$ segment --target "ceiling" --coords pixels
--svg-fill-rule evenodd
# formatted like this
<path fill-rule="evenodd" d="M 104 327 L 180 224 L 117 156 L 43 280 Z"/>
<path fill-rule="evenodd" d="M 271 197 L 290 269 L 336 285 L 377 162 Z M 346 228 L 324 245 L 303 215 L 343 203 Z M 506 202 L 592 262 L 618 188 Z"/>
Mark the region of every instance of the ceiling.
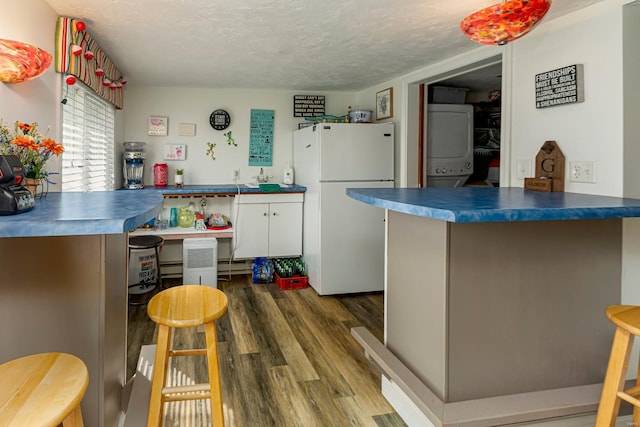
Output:
<path fill-rule="evenodd" d="M 318 91 L 334 90 L 351 91 L 364 89 L 478 47 L 461 33 L 458 23 L 468 14 L 498 0 L 361 0 L 105 0 L 46 0 L 59 15 L 74 17 L 85 21 L 89 32 L 125 75 L 130 85 L 143 86 L 279 89 Z M 605 0 L 553 0 L 547 20 Z"/>

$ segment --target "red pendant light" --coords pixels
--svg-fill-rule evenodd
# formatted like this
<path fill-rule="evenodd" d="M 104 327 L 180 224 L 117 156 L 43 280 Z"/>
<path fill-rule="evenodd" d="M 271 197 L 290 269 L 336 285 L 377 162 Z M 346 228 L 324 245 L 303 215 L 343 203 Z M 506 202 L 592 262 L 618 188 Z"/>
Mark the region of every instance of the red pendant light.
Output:
<path fill-rule="evenodd" d="M 18 83 L 35 78 L 45 72 L 52 62 L 52 56 L 44 50 L 29 44 L 11 40 L 0 39 L 0 81 L 7 83 Z"/>
<path fill-rule="evenodd" d="M 504 45 L 523 36 L 533 29 L 536 24 L 545 16 L 551 5 L 551 0 L 506 0 L 501 3 L 484 8 L 469 15 L 461 22 L 460 27 L 467 37 L 480 44 L 495 45 Z"/>

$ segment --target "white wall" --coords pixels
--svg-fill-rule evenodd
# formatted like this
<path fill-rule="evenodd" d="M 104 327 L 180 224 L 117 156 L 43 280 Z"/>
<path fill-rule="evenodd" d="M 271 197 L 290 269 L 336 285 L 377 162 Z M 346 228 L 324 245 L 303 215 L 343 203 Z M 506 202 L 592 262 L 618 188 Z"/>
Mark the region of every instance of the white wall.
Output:
<path fill-rule="evenodd" d="M 514 44 L 504 57 L 513 69 L 512 80 L 506 91 L 512 102 L 511 119 L 511 186 L 523 186 L 522 180 L 516 180 L 515 162 L 519 159 L 533 159 L 545 140 L 555 140 L 566 157 L 565 191 L 592 194 L 623 196 L 623 116 L 622 112 L 623 92 L 622 67 L 622 1 L 606 1 L 546 23 Z M 584 102 L 541 109 L 536 109 L 534 75 L 572 64 L 584 64 Z M 596 183 L 575 183 L 568 180 L 568 161 L 587 160 L 596 161 Z"/>
<path fill-rule="evenodd" d="M 50 135 L 60 142 L 60 99 L 59 95 L 60 78 L 52 64 L 45 73 L 35 79 L 15 84 L 0 83 L 0 119 L 12 128 L 15 121 L 32 122 L 38 122 L 40 131 L 46 131 L 47 126 L 51 125 L 52 129 Z M 10 6 L 4 7 L 0 17 L 0 38 L 20 41 L 34 45 L 47 51 L 53 56 L 55 52 L 54 38 L 57 15 L 44 0 L 25 0 L 18 2 L 12 2 Z M 49 163 L 48 168 L 49 172 L 59 171 L 59 162 L 55 157 Z M 50 191 L 58 191 L 60 186 L 50 186 Z"/>
<path fill-rule="evenodd" d="M 153 185 L 153 164 L 166 162 L 169 166 L 169 184 L 173 185 L 173 175 L 176 168 L 185 169 L 185 184 L 215 184 L 232 183 L 232 169 L 240 169 L 240 182 L 247 182 L 259 172 L 260 167 L 248 166 L 250 126 L 250 114 L 252 109 L 275 110 L 274 131 L 273 166 L 264 167 L 265 173 L 273 176 L 275 181 L 282 182 L 282 172 L 287 163 L 292 161 L 292 148 L 293 132 L 304 118 L 293 118 L 293 96 L 303 94 L 325 95 L 325 113 L 332 115 L 345 115 L 349 106 L 360 108 L 354 92 L 317 92 L 269 90 L 139 87 L 130 86 L 126 89 L 124 110 L 125 122 L 124 140 L 118 142 L 119 147 L 123 141 L 141 141 L 146 142 L 145 185 Z M 169 132 L 167 137 L 147 136 L 147 120 L 150 115 L 169 116 Z M 225 131 L 216 131 L 209 124 L 210 113 L 219 108 L 227 110 L 231 116 L 231 125 Z M 186 161 L 164 161 L 164 144 L 187 144 Z M 196 137 L 177 136 L 179 123 L 196 123 Z M 206 155 L 207 142 L 215 143 L 215 161 Z M 238 147 L 228 144 L 224 134 L 230 130 Z"/>

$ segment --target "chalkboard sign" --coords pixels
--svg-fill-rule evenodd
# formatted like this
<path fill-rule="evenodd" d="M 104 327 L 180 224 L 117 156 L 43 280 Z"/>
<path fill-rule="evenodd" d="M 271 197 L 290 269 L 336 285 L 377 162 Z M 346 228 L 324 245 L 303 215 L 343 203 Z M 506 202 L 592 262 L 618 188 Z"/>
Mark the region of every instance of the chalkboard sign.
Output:
<path fill-rule="evenodd" d="M 293 102 L 294 117 L 317 117 L 325 114 L 325 96 L 315 95 L 294 95 Z"/>
<path fill-rule="evenodd" d="M 583 75 L 583 64 L 577 64 L 538 74 L 535 77 L 536 99 L 536 108 L 543 108 L 574 103 L 584 102 Z"/>
<path fill-rule="evenodd" d="M 252 109 L 251 114 L 249 152 L 249 166 L 272 166 L 274 120 L 275 110 L 264 110 Z"/>

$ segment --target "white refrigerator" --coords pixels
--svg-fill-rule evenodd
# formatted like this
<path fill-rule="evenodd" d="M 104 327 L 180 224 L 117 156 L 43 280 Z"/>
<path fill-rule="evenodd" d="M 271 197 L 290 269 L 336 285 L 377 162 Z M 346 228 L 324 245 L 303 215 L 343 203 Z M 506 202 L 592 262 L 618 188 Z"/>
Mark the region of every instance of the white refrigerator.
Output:
<path fill-rule="evenodd" d="M 385 210 L 356 201 L 346 196 L 346 188 L 390 188 L 394 186 L 394 132 L 393 123 L 379 124 L 347 124 L 321 123 L 316 125 L 295 131 L 293 144 L 295 179 L 296 184 L 307 186 L 303 211 L 303 255 L 308 267 L 309 284 L 321 295 L 382 291 L 384 287 Z"/>

